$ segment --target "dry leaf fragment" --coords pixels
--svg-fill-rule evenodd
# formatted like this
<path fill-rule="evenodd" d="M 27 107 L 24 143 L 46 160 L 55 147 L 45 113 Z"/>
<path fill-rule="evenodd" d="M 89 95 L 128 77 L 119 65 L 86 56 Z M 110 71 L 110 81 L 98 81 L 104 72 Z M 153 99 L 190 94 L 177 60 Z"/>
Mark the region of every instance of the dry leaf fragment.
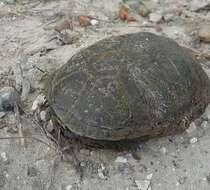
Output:
<path fill-rule="evenodd" d="M 87 26 L 91 25 L 91 18 L 88 16 L 82 15 L 81 14 L 78 18 L 80 26 L 86 27 Z"/>
<path fill-rule="evenodd" d="M 123 5 L 122 5 L 119 11 L 119 17 L 121 20 L 131 22 L 131 21 L 135 21 L 137 20 L 133 17 L 129 15 L 129 8 Z"/>

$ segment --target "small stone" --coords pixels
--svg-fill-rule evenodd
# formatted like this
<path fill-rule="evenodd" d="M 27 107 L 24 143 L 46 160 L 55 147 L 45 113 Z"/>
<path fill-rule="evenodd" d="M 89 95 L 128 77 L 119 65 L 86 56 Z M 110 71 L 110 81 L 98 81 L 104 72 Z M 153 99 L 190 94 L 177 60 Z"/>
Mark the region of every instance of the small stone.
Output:
<path fill-rule="evenodd" d="M 147 176 L 147 180 L 151 181 L 152 177 L 153 177 L 153 173 L 152 173 L 148 175 Z"/>
<path fill-rule="evenodd" d="M 120 156 L 116 158 L 115 162 L 120 163 L 127 163 L 127 158 L 121 157 L 123 156 Z"/>
<path fill-rule="evenodd" d="M 102 173 L 104 172 L 100 171 L 98 173 L 99 178 L 104 179 L 108 178 Z"/>
<path fill-rule="evenodd" d="M 160 151 L 162 154 L 166 154 L 167 150 L 165 147 L 162 147 L 160 150 Z"/>
<path fill-rule="evenodd" d="M 0 119 L 4 117 L 6 114 L 5 112 L 0 112 Z"/>
<path fill-rule="evenodd" d="M 11 125 L 15 125 L 16 123 L 16 118 L 14 113 L 10 112 L 7 116 L 7 124 Z"/>
<path fill-rule="evenodd" d="M 107 175 L 106 177 L 105 172 L 106 167 L 105 169 L 104 165 L 101 165 L 101 168 L 98 169 L 98 174 L 99 178 L 103 179 L 107 179 Z"/>
<path fill-rule="evenodd" d="M 41 121 L 45 121 L 45 122 L 49 120 L 50 118 L 49 112 L 45 110 L 44 110 L 40 112 L 40 117 Z"/>
<path fill-rule="evenodd" d="M 67 185 L 66 188 L 66 190 L 71 190 L 73 186 L 71 185 Z"/>
<path fill-rule="evenodd" d="M 194 137 L 190 139 L 190 143 L 193 144 L 197 142 L 198 141 L 197 137 Z"/>
<path fill-rule="evenodd" d="M 186 130 L 187 133 L 190 134 L 194 132 L 194 130 L 195 132 L 197 128 L 194 122 L 192 122 L 188 128 Z"/>
<path fill-rule="evenodd" d="M 7 152 L 3 152 L 0 154 L 3 162 L 7 162 L 8 160 L 6 153 Z"/>
<path fill-rule="evenodd" d="M 0 111 L 9 111 L 13 110 L 14 106 L 15 103 L 19 104 L 19 96 L 17 91 L 12 87 L 8 87 L 10 86 L 6 87 L 3 87 L 0 91 Z"/>
<path fill-rule="evenodd" d="M 51 133 L 54 129 L 54 126 L 52 120 L 51 120 L 47 123 L 46 128 L 46 130 Z"/>
<path fill-rule="evenodd" d="M 148 190 L 150 183 L 150 181 L 148 180 L 135 180 L 135 182 L 139 190 Z"/>
<path fill-rule="evenodd" d="M 160 23 L 161 22 L 163 17 L 161 13 L 157 12 L 155 13 L 150 13 L 149 16 L 149 20 L 154 23 Z"/>
<path fill-rule="evenodd" d="M 27 170 L 27 175 L 30 177 L 36 177 L 38 173 L 37 169 L 34 167 L 29 166 Z"/>
<path fill-rule="evenodd" d="M 201 26 L 200 27 L 198 31 L 198 35 L 201 41 L 209 43 L 210 41 L 210 25 L 206 24 L 204 24 Z"/>
<path fill-rule="evenodd" d="M 202 129 L 203 128 L 207 128 L 208 126 L 208 122 L 207 121 L 203 121 L 201 124 Z"/>
<path fill-rule="evenodd" d="M 147 17 L 151 12 L 147 7 L 146 5 L 142 3 L 139 8 L 139 14 L 144 17 Z"/>
<path fill-rule="evenodd" d="M 33 111 L 37 110 L 40 106 L 44 105 L 44 104 L 46 101 L 46 97 L 42 94 L 41 94 L 37 96 L 32 105 L 31 111 L 32 110 Z"/>
<path fill-rule="evenodd" d="M 90 21 L 91 25 L 94 25 L 92 26 L 97 25 L 99 24 L 99 21 L 95 19 L 91 19 Z"/>

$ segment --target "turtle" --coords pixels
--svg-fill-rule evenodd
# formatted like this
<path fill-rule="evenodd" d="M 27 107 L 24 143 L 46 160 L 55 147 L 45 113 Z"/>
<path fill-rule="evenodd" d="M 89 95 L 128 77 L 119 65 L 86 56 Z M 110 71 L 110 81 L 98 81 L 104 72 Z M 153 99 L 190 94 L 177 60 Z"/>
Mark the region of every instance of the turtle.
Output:
<path fill-rule="evenodd" d="M 108 37 L 99 41 L 88 47 L 81 50 L 72 56 L 69 61 L 55 71 L 49 78 L 45 87 L 46 98 L 53 114 L 53 121 L 59 124 L 61 129 L 80 138 L 88 139 L 99 142 L 106 142 L 115 143 L 115 142 L 169 135 L 181 132 L 188 128 L 190 123 L 201 115 L 204 111 L 209 102 L 210 85 L 208 76 L 202 68 L 198 60 L 176 42 L 170 38 L 147 32 L 138 32 Z"/>

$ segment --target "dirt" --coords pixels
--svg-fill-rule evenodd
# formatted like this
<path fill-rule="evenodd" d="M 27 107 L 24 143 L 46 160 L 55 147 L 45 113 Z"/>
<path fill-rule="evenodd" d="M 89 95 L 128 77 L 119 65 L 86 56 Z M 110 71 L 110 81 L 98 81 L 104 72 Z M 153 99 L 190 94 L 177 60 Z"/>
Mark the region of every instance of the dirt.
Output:
<path fill-rule="evenodd" d="M 118 152 L 107 150 L 92 150 L 84 149 L 80 150 L 81 167 L 84 175 L 82 179 L 71 163 L 71 155 L 65 156 L 55 150 L 52 142 L 44 136 L 37 124 L 32 121 L 32 114 L 31 107 L 36 96 L 42 91 L 44 78 L 46 74 L 41 71 L 51 73 L 64 64 L 77 51 L 95 42 L 108 36 L 141 31 L 147 31 L 172 38 L 180 44 L 199 51 L 208 53 L 210 47 L 209 43 L 200 42 L 197 32 L 201 23 L 210 23 L 210 16 L 205 8 L 206 1 L 199 2 L 195 0 L 149 0 L 144 2 L 152 14 L 162 15 L 162 19 L 155 23 L 149 21 L 149 17 L 143 17 L 139 15 L 139 1 L 135 0 L 126 1 L 114 0 L 62 0 L 58 1 L 48 0 L 20 1 L 0 0 L 0 86 L 14 85 L 15 79 L 13 72 L 19 56 L 18 51 L 23 50 L 29 60 L 23 66 L 24 74 L 30 81 L 33 88 L 24 104 L 24 109 L 26 113 L 21 116 L 21 122 L 24 136 L 27 136 L 24 146 L 20 144 L 20 139 L 10 138 L 18 136 L 14 114 L 10 112 L 0 120 L 0 138 L 9 138 L 0 140 L 0 190 L 72 190 L 76 189 L 87 190 L 133 190 L 142 189 L 139 185 L 148 182 L 149 186 L 141 190 L 167 190 L 171 189 L 182 190 L 210 190 L 209 180 L 210 168 L 209 162 L 210 156 L 210 122 L 208 118 L 209 110 L 207 110 L 205 116 L 198 118 L 191 129 L 182 134 L 150 140 L 139 145 L 139 149 L 133 157 L 130 151 Z M 70 20 L 73 25 L 73 32 L 71 27 L 67 27 L 62 32 L 69 37 L 78 36 L 73 40 L 68 40 L 53 29 L 63 20 Z M 130 7 L 129 12 L 136 21 L 129 22 L 119 19 L 118 12 L 123 2 Z M 95 25 L 80 26 L 77 18 L 80 14 L 99 21 L 94 21 Z M 209 61 L 205 60 L 201 64 L 206 72 L 210 77 Z M 41 142 L 36 139 L 41 139 Z"/>

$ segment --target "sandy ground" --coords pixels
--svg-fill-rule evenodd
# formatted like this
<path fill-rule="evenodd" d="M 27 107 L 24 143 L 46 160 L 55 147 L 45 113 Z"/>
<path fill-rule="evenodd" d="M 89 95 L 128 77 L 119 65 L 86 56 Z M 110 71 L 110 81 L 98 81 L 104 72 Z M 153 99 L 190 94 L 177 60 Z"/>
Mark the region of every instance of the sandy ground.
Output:
<path fill-rule="evenodd" d="M 28 57 L 28 61 L 24 65 L 25 76 L 30 80 L 33 87 L 33 91 L 24 103 L 26 112 L 31 113 L 30 109 L 35 98 L 41 91 L 43 86 L 43 73 L 33 67 L 36 66 L 50 73 L 60 67 L 77 51 L 95 42 L 108 36 L 141 31 L 148 31 L 173 38 L 179 43 L 208 53 L 209 43 L 200 43 L 196 33 L 202 23 L 209 23 L 210 17 L 207 10 L 194 11 L 205 5 L 206 1 L 176 0 L 151 0 L 145 1 L 147 6 L 157 17 L 159 13 L 166 19 L 157 24 L 139 15 L 139 1 L 101 0 L 64 0 L 56 1 L 50 0 L 30 1 L 0 0 L 0 87 L 13 83 L 14 78 L 13 71 L 19 58 L 18 52 L 22 49 Z M 61 156 L 48 146 L 31 138 L 25 139 L 25 147 L 21 146 L 18 139 L 8 139 L 0 141 L 0 190 L 73 190 L 77 189 L 86 190 L 157 190 L 210 190 L 210 185 L 208 178 L 210 171 L 210 122 L 208 118 L 209 110 L 207 110 L 206 115 L 200 118 L 192 124 L 189 131 L 179 135 L 150 140 L 142 145 L 137 153 L 141 159 L 136 159 L 128 152 L 116 152 L 108 150 L 90 150 L 84 149 L 80 150 L 84 175 L 82 180 L 72 165 L 66 161 L 61 161 Z M 21 120 L 24 136 L 34 136 L 53 146 L 51 142 L 43 135 L 37 125 L 33 123 L 30 116 L 22 115 Z M 63 44 L 55 30 L 55 25 L 64 19 L 73 21 L 73 31 L 67 29 L 68 36 L 78 36 L 73 44 Z M 10 112 L 0 121 L 0 137 L 7 137 L 18 136 L 16 131 L 14 113 Z M 120 6 L 123 2 L 130 6 L 131 14 L 136 18 L 137 22 L 122 22 L 117 15 Z M 76 19 L 78 15 L 89 15 L 98 20 L 98 24 L 85 27 L 80 26 Z M 209 61 L 203 61 L 203 67 L 210 75 Z M 143 184 L 147 187 L 139 187 Z"/>

